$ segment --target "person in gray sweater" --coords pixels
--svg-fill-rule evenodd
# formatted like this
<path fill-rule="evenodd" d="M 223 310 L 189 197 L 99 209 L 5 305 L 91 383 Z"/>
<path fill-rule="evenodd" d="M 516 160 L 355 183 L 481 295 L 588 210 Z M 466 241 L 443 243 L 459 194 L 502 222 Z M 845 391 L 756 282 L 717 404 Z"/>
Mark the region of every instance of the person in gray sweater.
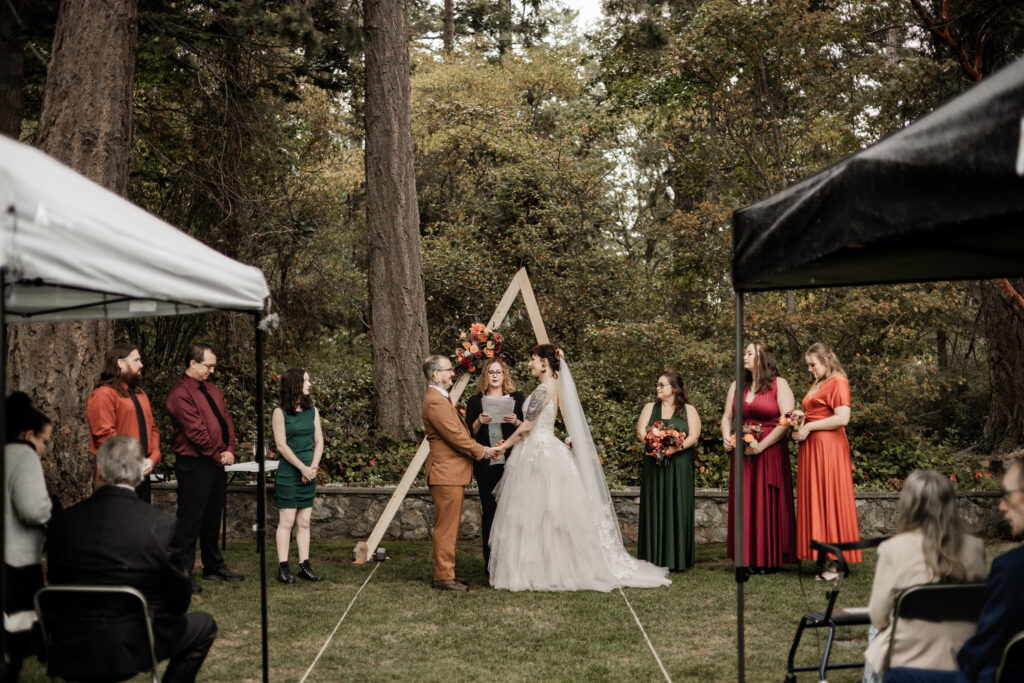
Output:
<path fill-rule="evenodd" d="M 14 392 L 6 399 L 7 431 L 4 453 L 5 474 L 5 558 L 7 577 L 4 618 L 9 666 L 7 673 L 10 680 L 16 680 L 24 657 L 38 652 L 39 642 L 32 600 L 36 591 L 43 586 L 42 553 L 44 538 L 44 525 L 50 520 L 52 509 L 51 499 L 48 494 L 40 459 L 47 449 L 52 433 L 52 426 L 49 419 L 32 406 L 28 396 L 21 392 Z"/>

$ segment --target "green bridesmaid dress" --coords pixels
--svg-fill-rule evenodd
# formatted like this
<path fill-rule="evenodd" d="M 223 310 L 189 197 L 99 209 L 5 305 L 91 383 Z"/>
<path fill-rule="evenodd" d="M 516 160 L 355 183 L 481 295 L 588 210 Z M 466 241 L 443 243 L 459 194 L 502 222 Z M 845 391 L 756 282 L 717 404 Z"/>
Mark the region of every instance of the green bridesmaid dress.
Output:
<path fill-rule="evenodd" d="M 668 567 L 670 571 L 682 571 L 693 566 L 695 561 L 694 519 L 695 515 L 694 488 L 694 447 L 676 453 L 659 465 L 654 458 L 644 455 L 643 460 L 639 512 L 638 545 L 638 557 L 659 566 Z M 661 406 L 656 403 L 647 428 L 659 420 L 689 435 L 688 421 L 684 416 L 673 415 L 670 419 L 660 418 Z"/>
<path fill-rule="evenodd" d="M 282 457 L 276 474 L 275 487 L 275 495 L 278 508 L 301 508 L 312 507 L 316 491 L 316 480 L 303 484 L 300 471 Z M 315 408 L 309 408 L 292 415 L 284 411 L 286 441 L 289 447 L 302 463 L 308 466 L 312 464 L 314 451 L 315 417 Z"/>

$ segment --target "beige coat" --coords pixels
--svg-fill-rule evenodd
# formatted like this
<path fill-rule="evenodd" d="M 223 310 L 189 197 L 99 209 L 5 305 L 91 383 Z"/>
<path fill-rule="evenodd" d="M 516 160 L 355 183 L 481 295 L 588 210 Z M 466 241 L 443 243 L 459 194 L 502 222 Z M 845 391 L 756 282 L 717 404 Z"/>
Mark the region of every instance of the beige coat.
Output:
<path fill-rule="evenodd" d="M 934 582 L 924 560 L 923 536 L 918 530 L 897 535 L 879 545 L 876 569 L 869 606 L 871 622 L 881 632 L 869 644 L 864 656 L 875 671 L 881 673 L 890 641 L 892 615 L 896 597 L 904 588 Z M 931 623 L 920 620 L 905 620 L 900 618 L 890 667 L 905 666 L 919 668 L 952 671 L 957 670 L 956 655 L 963 643 L 975 633 L 976 624 L 968 622 Z M 982 540 L 970 535 L 964 535 L 960 558 L 967 568 L 969 582 L 983 581 L 988 576 Z"/>
<path fill-rule="evenodd" d="M 452 404 L 439 391 L 432 387 L 428 387 L 423 400 L 421 415 L 429 445 L 429 452 L 425 472 L 428 485 L 451 485 L 464 486 L 470 483 L 472 476 L 472 460 L 478 460 L 483 456 L 484 448 L 471 437 L 469 430 Z"/>

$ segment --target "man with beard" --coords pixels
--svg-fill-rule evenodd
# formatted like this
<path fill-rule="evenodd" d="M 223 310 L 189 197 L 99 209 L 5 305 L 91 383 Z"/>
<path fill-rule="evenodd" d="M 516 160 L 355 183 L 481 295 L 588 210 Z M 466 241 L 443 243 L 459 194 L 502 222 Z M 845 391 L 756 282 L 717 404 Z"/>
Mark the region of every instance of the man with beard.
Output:
<path fill-rule="evenodd" d="M 154 466 L 160 462 L 159 435 L 148 397 L 140 387 L 143 364 L 137 346 L 120 342 L 112 346 L 105 355 L 103 368 L 96 386 L 87 401 L 86 414 L 90 427 L 90 451 L 94 456 L 102 443 L 114 435 L 128 435 L 138 440 L 146 457 L 142 481 L 136 489 L 137 496 L 146 502 L 151 502 L 149 476 Z"/>

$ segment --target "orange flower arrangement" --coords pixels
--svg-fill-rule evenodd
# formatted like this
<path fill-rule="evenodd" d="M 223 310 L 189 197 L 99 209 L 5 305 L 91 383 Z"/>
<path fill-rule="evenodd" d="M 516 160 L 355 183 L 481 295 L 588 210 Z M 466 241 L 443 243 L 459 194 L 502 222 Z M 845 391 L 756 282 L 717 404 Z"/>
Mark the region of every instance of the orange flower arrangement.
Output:
<path fill-rule="evenodd" d="M 663 421 L 659 420 L 652 425 L 644 439 L 645 454 L 655 459 L 656 463 L 660 465 L 677 451 L 681 449 L 687 435 L 683 432 L 672 427 L 667 426 Z"/>
<path fill-rule="evenodd" d="M 502 341 L 502 335 L 491 330 L 481 323 L 473 323 L 468 330 L 460 333 L 458 345 L 454 352 L 454 359 L 453 366 L 460 372 L 465 370 L 474 375 L 478 374 L 481 370 L 485 359 L 494 357 L 500 353 Z"/>

